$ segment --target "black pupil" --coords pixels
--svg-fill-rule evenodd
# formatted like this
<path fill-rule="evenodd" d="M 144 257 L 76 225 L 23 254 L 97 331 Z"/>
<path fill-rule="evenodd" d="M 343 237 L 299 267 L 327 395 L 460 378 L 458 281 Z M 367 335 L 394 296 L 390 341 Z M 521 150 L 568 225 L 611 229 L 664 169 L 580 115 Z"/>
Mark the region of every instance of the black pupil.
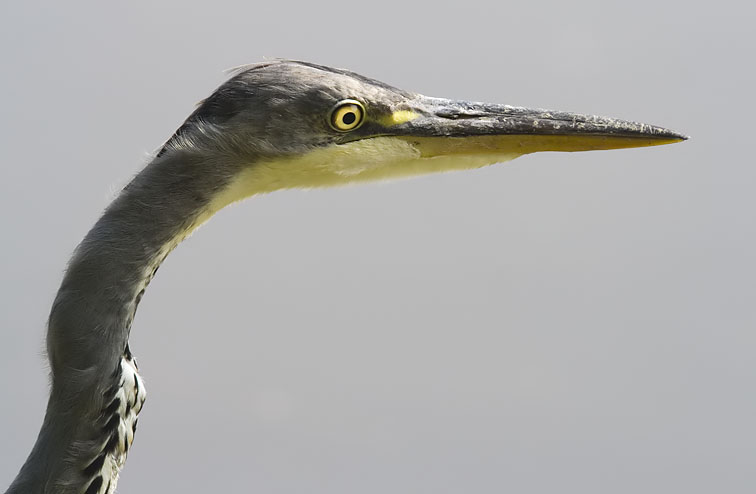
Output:
<path fill-rule="evenodd" d="M 357 117 L 356 116 L 354 112 L 348 112 L 343 115 L 342 120 L 344 124 L 349 125 L 355 122 Z"/>

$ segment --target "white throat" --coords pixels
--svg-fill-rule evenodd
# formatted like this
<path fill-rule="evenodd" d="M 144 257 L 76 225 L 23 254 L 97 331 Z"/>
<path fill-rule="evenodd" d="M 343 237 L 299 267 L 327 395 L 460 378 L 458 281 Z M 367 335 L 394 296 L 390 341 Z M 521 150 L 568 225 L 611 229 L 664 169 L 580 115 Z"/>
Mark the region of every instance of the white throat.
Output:
<path fill-rule="evenodd" d="M 389 180 L 441 172 L 479 168 L 496 163 L 508 161 L 522 155 L 516 150 L 499 150 L 489 153 L 457 153 L 446 155 L 426 156 L 417 144 L 407 139 L 392 137 L 377 137 L 315 150 L 306 155 L 258 162 L 243 171 L 212 201 L 208 211 L 211 215 L 227 205 L 254 195 L 282 189 L 328 187 L 363 182 Z"/>

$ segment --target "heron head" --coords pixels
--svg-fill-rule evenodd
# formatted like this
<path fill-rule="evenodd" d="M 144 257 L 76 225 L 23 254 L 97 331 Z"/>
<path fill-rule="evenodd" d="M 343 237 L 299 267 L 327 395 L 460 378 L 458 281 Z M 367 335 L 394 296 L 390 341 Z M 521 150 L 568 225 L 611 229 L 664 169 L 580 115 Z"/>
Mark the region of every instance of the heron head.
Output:
<path fill-rule="evenodd" d="M 579 151 L 650 146 L 682 141 L 685 136 L 661 127 L 608 118 L 571 113 L 429 97 L 395 88 L 384 83 L 347 71 L 302 62 L 274 61 L 245 67 L 201 103 L 164 149 L 194 149 L 233 156 L 246 178 L 247 195 L 283 188 L 323 186 L 485 166 L 537 151 Z"/>

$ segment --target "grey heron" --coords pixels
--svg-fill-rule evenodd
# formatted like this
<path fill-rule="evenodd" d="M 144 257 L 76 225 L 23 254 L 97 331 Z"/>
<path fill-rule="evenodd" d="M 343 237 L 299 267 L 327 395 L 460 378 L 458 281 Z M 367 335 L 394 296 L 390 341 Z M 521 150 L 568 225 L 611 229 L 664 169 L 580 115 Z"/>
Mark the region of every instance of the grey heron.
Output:
<path fill-rule="evenodd" d="M 579 151 L 651 146 L 682 141 L 687 137 L 660 127 L 603 117 L 422 96 L 351 72 L 303 62 L 277 60 L 244 67 L 202 102 L 139 174 L 118 195 L 75 250 L 54 301 L 48 321 L 47 348 L 52 382 L 45 418 L 34 447 L 6 494 L 112 494 L 136 432 L 137 418 L 145 400 L 145 388 L 128 344 L 132 321 L 144 291 L 163 260 L 191 232 L 225 206 L 253 195 L 287 188 L 328 186 L 482 167 L 539 151 Z"/>

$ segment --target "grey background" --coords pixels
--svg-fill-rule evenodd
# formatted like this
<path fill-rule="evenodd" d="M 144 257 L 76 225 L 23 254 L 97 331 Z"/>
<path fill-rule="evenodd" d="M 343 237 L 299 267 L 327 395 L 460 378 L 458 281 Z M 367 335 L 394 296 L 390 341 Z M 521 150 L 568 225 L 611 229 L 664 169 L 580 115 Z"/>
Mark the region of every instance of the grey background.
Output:
<path fill-rule="evenodd" d="M 521 493 L 753 492 L 756 487 L 756 412 L 754 346 L 754 119 L 753 8 L 743 2 L 573 1 L 542 2 L 245 2 L 3 3 L 0 9 L 1 94 L 0 139 L 2 238 L 0 305 L 0 489 L 8 485 L 30 450 L 43 416 L 47 388 L 43 349 L 44 323 L 67 257 L 107 203 L 203 98 L 224 79 L 223 69 L 269 57 L 288 57 L 345 67 L 424 94 L 602 114 L 667 126 L 694 136 L 688 143 L 640 150 L 530 156 L 479 171 L 339 189 L 274 193 L 222 212 L 170 256 L 146 295 L 134 324 L 131 343 L 147 383 L 149 397 L 119 492 L 416 493 L 512 492 Z"/>

